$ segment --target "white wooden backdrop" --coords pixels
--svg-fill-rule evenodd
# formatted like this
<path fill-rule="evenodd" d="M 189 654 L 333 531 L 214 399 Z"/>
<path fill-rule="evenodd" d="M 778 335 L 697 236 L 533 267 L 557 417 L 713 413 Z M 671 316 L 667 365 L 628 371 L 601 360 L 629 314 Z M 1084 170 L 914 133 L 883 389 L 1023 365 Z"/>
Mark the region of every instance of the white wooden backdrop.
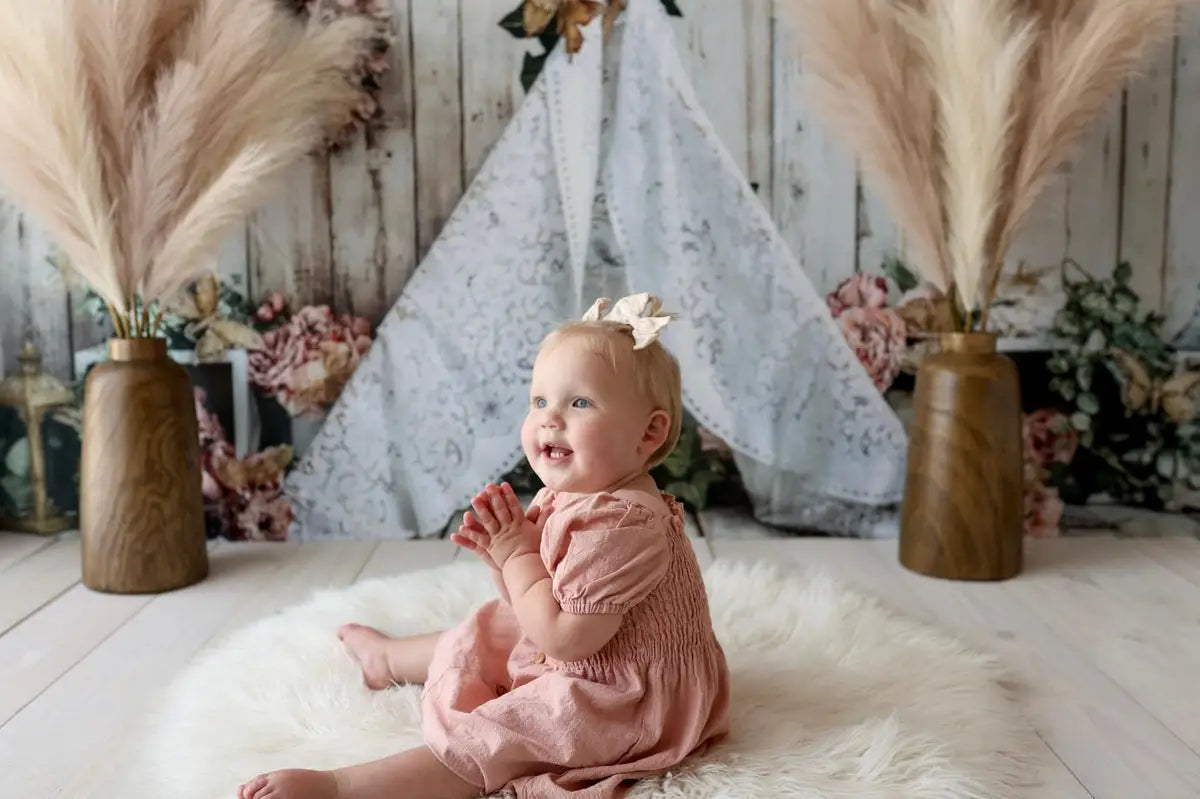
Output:
<path fill-rule="evenodd" d="M 253 297 L 278 288 L 296 302 L 320 302 L 378 320 L 393 303 L 523 96 L 518 74 L 525 46 L 496 25 L 516 0 L 394 0 L 394 66 L 385 89 L 386 130 L 332 156 L 311 160 L 293 171 L 279 197 L 227 243 L 220 262 L 224 274 L 239 276 Z M 1179 40 L 1159 52 L 1146 73 L 1132 82 L 1098 123 L 1075 164 L 1042 203 L 1037 218 L 1012 255 L 1035 265 L 1057 264 L 1067 254 L 1093 270 L 1105 271 L 1126 258 L 1134 265 L 1137 287 L 1150 306 L 1165 311 L 1176 329 L 1191 316 L 1200 295 L 1200 11 L 1192 5 Z M 797 91 L 798 68 L 784 23 L 773 14 L 773 0 L 679 0 L 686 18 L 676 21 L 677 40 L 702 102 L 722 137 L 818 288 L 825 291 L 851 272 L 877 269 L 885 254 L 902 243 L 884 207 L 857 181 L 855 164 L 806 106 Z M 54 250 L 40 229 L 11 207 L 0 205 L 0 373 L 12 373 L 22 338 L 31 334 L 43 351 L 48 368 L 61 377 L 70 377 L 70 352 L 98 342 L 104 333 L 79 309 L 80 291 L 64 285 L 46 260 Z"/>

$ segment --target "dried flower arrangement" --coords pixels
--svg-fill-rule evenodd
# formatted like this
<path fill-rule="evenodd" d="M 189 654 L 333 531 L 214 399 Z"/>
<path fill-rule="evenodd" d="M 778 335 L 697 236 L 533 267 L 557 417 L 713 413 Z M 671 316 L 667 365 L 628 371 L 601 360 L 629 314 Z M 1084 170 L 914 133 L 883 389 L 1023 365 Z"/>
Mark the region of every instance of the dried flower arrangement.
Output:
<path fill-rule="evenodd" d="M 374 31 L 370 19 L 354 16 L 304 21 L 276 0 L 41 0 L 37 3 L 3 0 L 0 4 L 0 177 L 15 201 L 36 216 L 64 251 L 73 270 L 105 299 L 118 338 L 157 337 L 165 305 L 182 288 L 210 270 L 218 247 L 229 230 L 268 197 L 277 176 L 324 141 L 331 126 L 341 124 L 360 102 L 361 90 L 347 79 Z"/>
<path fill-rule="evenodd" d="M 793 20 L 816 105 L 858 154 L 866 177 L 903 228 L 914 268 L 943 294 L 952 297 L 955 329 L 984 332 L 1008 251 L 1057 168 L 1070 157 L 1086 129 L 1134 71 L 1151 45 L 1171 34 L 1181 0 L 927 0 L 917 3 L 876 0 L 787 0 L 780 9 Z"/>
<path fill-rule="evenodd" d="M 523 88 L 528 91 L 540 73 L 548 56 L 560 39 L 565 39 L 566 51 L 571 54 L 578 53 L 583 43 L 582 26 L 589 24 L 603 8 L 604 18 L 603 22 L 604 36 L 608 36 L 616 19 L 625 8 L 628 0 L 609 0 L 607 6 L 594 0 L 521 0 L 517 6 L 500 21 L 500 26 L 517 38 L 537 37 L 544 51 L 537 55 L 526 53 L 522 65 L 521 80 Z M 669 15 L 679 17 L 683 16 L 674 0 L 660 0 Z"/>
<path fill-rule="evenodd" d="M 1056 318 L 1054 333 L 1063 344 L 1049 358 L 1050 386 L 1058 401 L 1054 410 L 1062 414 L 1068 430 L 1078 439 L 1078 450 L 1048 477 L 1070 503 L 1083 503 L 1099 495 L 1120 503 L 1157 509 L 1173 509 L 1180 494 L 1200 488 L 1200 371 L 1185 369 L 1174 349 L 1162 338 L 1163 315 L 1140 310 L 1138 297 L 1130 287 L 1130 264 L 1120 264 L 1109 277 L 1097 279 L 1069 260 L 1064 266 L 1063 283 L 1068 298 Z M 1068 274 L 1072 267 L 1080 275 L 1073 280 Z"/>
<path fill-rule="evenodd" d="M 262 331 L 262 346 L 249 353 L 249 372 L 251 382 L 258 391 L 275 399 L 292 417 L 322 414 L 333 405 L 372 344 L 372 328 L 367 319 L 346 314 L 336 315 L 327 305 L 305 306 L 292 313 L 281 294 L 273 293 L 255 310 L 254 323 Z"/>

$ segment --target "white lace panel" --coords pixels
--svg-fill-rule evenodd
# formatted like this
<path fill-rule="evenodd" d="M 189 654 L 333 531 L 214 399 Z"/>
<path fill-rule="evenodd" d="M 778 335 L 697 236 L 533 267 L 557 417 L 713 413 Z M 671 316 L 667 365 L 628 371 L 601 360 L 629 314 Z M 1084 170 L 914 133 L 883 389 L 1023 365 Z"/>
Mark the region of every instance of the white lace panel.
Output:
<path fill-rule="evenodd" d="M 604 50 L 603 79 L 598 59 L 592 63 L 593 81 L 569 74 L 572 91 L 561 91 L 566 71 L 588 65 L 556 52 L 494 148 L 432 248 L 377 331 L 377 338 L 286 486 L 298 516 L 291 535 L 298 538 L 378 539 L 436 535 L 485 482 L 499 479 L 520 461 L 519 427 L 527 407 L 527 385 L 537 344 L 549 329 L 578 312 L 580 292 L 564 208 L 592 214 L 582 290 L 585 298 L 654 291 L 680 316 L 663 339 L 682 364 L 686 405 L 697 418 L 759 466 L 749 488 L 757 490 L 772 469 L 815 501 L 883 505 L 897 501 L 903 474 L 904 430 L 847 347 L 815 292 L 695 101 L 658 0 L 634 0 Z M 588 157 L 574 158 L 563 144 L 578 141 L 579 127 L 551 121 L 571 114 L 580 85 L 602 94 L 603 121 L 591 145 L 600 163 L 601 185 L 589 176 Z"/>
<path fill-rule="evenodd" d="M 604 171 L 611 213 L 632 286 L 663 295 L 666 307 L 682 312 L 680 323 L 670 326 L 664 338 L 681 362 L 688 406 L 699 420 L 740 451 L 758 461 L 794 473 L 807 491 L 856 502 L 887 503 L 898 500 L 902 486 L 906 440 L 901 422 L 879 393 L 836 327 L 826 307 L 701 110 L 674 47 L 666 46 L 671 32 L 658 2 L 634 2 L 624 25 L 612 145 Z"/>

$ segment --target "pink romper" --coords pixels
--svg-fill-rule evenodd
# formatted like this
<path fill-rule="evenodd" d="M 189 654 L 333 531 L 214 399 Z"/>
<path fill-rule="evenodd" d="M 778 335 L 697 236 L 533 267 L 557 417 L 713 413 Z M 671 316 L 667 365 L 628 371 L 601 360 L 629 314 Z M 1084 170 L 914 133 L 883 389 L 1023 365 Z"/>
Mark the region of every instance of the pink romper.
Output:
<path fill-rule="evenodd" d="M 622 795 L 632 780 L 663 772 L 724 737 L 728 730 L 729 676 L 724 653 L 713 632 L 707 597 L 694 551 L 685 536 L 682 506 L 665 493 L 666 514 L 649 495 L 645 503 L 608 494 L 566 494 L 543 489 L 534 500 L 538 505 L 553 497 L 553 510 L 544 527 L 540 553 L 552 577 L 553 595 L 566 613 L 626 614 L 618 632 L 600 651 L 584 660 L 565 662 L 549 658 L 522 635 L 510 606 L 498 598 L 483 605 L 466 621 L 440 636 L 422 697 L 424 738 L 434 755 L 454 773 L 489 793 L 510 785 L 520 799 L 606 799 Z"/>

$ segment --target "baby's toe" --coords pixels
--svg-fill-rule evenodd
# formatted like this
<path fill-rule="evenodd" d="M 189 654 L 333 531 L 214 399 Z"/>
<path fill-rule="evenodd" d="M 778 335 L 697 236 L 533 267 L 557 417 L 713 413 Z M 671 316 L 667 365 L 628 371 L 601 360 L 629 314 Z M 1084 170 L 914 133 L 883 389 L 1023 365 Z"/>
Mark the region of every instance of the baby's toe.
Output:
<path fill-rule="evenodd" d="M 240 786 L 238 794 L 238 799 L 256 799 L 256 795 L 260 789 L 267 785 L 267 779 L 266 775 L 261 774 Z"/>

